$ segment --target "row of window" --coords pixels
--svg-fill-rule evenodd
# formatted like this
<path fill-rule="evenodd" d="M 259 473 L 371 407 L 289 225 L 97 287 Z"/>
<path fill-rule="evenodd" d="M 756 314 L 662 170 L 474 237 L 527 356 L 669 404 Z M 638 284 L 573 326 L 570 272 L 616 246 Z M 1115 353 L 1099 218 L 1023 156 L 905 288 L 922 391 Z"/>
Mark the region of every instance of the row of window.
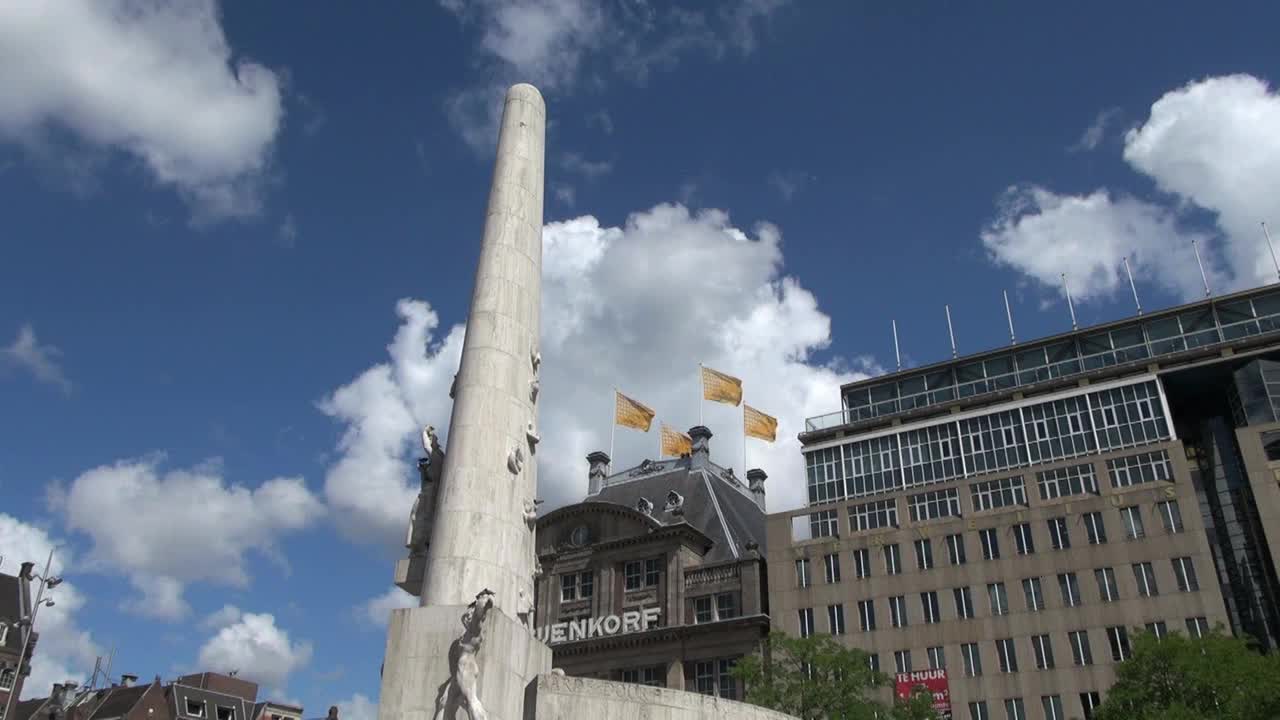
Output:
<path fill-rule="evenodd" d="M 1044 720 L 1067 720 L 1061 695 L 1040 696 Z M 1004 698 L 1003 703 L 1005 720 L 1028 720 L 1023 697 Z M 1083 715 L 1086 720 L 1092 720 L 1095 711 L 1101 704 L 1101 697 L 1095 690 L 1078 694 Z M 987 700 L 979 700 L 968 703 L 969 720 L 993 720 Z"/>
<path fill-rule="evenodd" d="M 809 504 L 816 504 L 889 491 L 1065 459 L 1168 439 L 1170 432 L 1157 382 L 1149 380 L 1110 389 L 1082 392 L 1069 397 L 958 420 L 941 420 L 927 426 L 805 452 Z"/>
<path fill-rule="evenodd" d="M 1090 545 L 1102 545 L 1108 542 L 1107 526 L 1102 511 L 1081 513 L 1074 524 L 1084 530 L 1085 540 Z M 1158 518 L 1166 534 L 1183 533 L 1184 525 L 1177 499 L 1167 499 L 1155 503 L 1151 509 Z M 1118 512 L 1126 541 L 1147 537 L 1142 505 L 1118 507 Z M 1051 550 L 1066 550 L 1072 547 L 1072 523 L 1065 515 L 1048 519 L 1045 523 Z M 1036 536 L 1030 522 L 1022 522 L 1008 527 L 1016 554 L 1028 555 L 1036 553 Z M 1000 534 L 996 527 L 977 530 L 983 560 L 998 560 L 1001 556 Z M 919 538 L 913 541 L 916 570 L 925 571 L 935 568 L 933 538 Z M 964 533 L 955 533 L 943 537 L 950 565 L 963 565 L 967 563 L 967 551 Z M 880 548 L 885 573 L 892 576 L 903 573 L 899 543 L 889 543 Z M 873 574 L 870 547 L 852 550 L 855 578 L 867 578 Z M 823 556 L 824 577 L 827 583 L 841 582 L 840 556 L 837 552 Z M 809 558 L 800 558 L 795 561 L 798 587 L 807 587 L 812 584 Z"/>
<path fill-rule="evenodd" d="M 1136 597 L 1151 598 L 1160 594 L 1153 566 L 1149 561 L 1131 564 Z M 1170 561 L 1178 592 L 1197 592 L 1200 588 L 1192 557 L 1177 557 Z M 1100 603 L 1114 602 L 1122 598 L 1114 567 L 1101 567 L 1093 570 Z M 1074 571 L 1056 575 L 1062 608 L 1075 608 L 1083 604 L 1078 575 Z M 1040 612 L 1047 608 L 1042 578 L 1035 576 L 1022 579 L 1021 586 L 1026 612 Z M 1012 612 L 1006 582 L 996 581 L 985 585 L 990 616 L 1004 616 Z M 970 586 L 951 588 L 955 619 L 973 619 L 977 616 Z M 938 590 L 919 593 L 921 617 L 926 625 L 943 622 Z M 888 596 L 891 628 L 902 628 L 911 624 L 907 595 Z M 860 631 L 869 632 L 877 630 L 875 599 L 857 600 Z M 835 635 L 846 634 L 843 604 L 828 605 L 828 633 Z M 801 636 L 807 636 L 815 632 L 813 608 L 801 608 L 799 612 Z"/>
<path fill-rule="evenodd" d="M 659 586 L 663 572 L 663 558 L 647 558 L 649 559 L 628 561 L 623 564 L 624 589 L 629 591 Z M 592 598 L 594 591 L 594 575 L 591 570 L 560 574 L 561 602 L 567 602 Z"/>
<path fill-rule="evenodd" d="M 1112 487 L 1119 489 L 1149 482 L 1174 480 L 1167 450 L 1158 450 L 1107 460 Z M 1048 500 L 1075 495 L 1099 495 L 1097 479 L 1091 462 L 1036 473 L 1042 499 Z M 1009 507 L 1024 507 L 1028 505 L 1025 481 L 1021 475 L 974 482 L 969 485 L 971 505 L 974 512 L 984 512 Z M 910 520 L 914 523 L 962 515 L 959 488 L 945 488 L 912 495 L 906 498 Z M 887 499 L 848 506 L 849 530 L 855 533 L 886 527 L 899 527 L 897 499 Z M 810 537 L 839 536 L 839 513 L 834 509 L 810 513 Z"/>
<path fill-rule="evenodd" d="M 740 615 L 737 593 L 727 592 L 693 598 L 694 622 L 699 624 L 735 618 Z"/>
<path fill-rule="evenodd" d="M 1090 631 L 1084 628 L 1064 634 L 1074 667 L 1090 667 L 1095 663 Z M 1048 633 L 1027 637 L 1032 661 L 1036 670 L 1051 670 L 1057 667 L 1053 639 Z M 1013 638 L 1002 638 L 993 641 L 996 666 L 1002 675 L 1021 672 L 1017 641 Z M 1111 626 L 1103 629 L 1111 659 L 1118 664 L 1133 657 L 1128 629 L 1123 626 Z M 963 677 L 974 678 L 984 676 L 984 654 L 980 643 L 962 643 L 958 647 Z M 948 669 L 947 651 L 942 645 L 925 648 L 927 669 Z M 1189 637 L 1200 638 L 1209 632 L 1208 619 L 1203 616 L 1185 618 L 1185 626 Z M 911 649 L 894 651 L 894 671 L 898 673 L 912 672 L 915 668 Z M 1146 623 L 1145 630 L 1161 640 L 1169 634 L 1167 623 L 1163 620 Z M 869 666 L 876 671 L 881 671 L 879 654 L 871 653 L 868 658 Z"/>

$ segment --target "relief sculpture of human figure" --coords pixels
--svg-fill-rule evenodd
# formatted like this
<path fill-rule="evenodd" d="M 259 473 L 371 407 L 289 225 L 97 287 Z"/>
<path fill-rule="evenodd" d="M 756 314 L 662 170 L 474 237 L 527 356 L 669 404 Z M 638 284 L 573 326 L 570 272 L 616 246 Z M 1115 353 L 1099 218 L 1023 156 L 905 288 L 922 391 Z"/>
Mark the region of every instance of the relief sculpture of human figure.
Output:
<path fill-rule="evenodd" d="M 479 593 L 461 618 L 465 633 L 452 643 L 449 652 L 450 677 L 440 686 L 436 701 L 436 711 L 432 720 L 456 720 L 458 711 L 465 708 L 471 720 L 488 720 L 488 716 L 477 694 L 479 667 L 476 657 L 481 647 L 483 624 L 488 612 L 494 605 L 494 594 L 486 588 Z"/>
<path fill-rule="evenodd" d="M 536 543 L 537 506 L 543 502 L 541 499 L 526 499 L 524 504 L 523 515 L 524 520 L 530 532 L 530 536 L 531 568 L 533 577 L 540 577 L 543 573 L 538 557 Z"/>
<path fill-rule="evenodd" d="M 444 464 L 444 452 L 441 448 L 433 426 L 426 426 L 422 431 L 422 443 L 426 457 L 419 461 L 420 483 L 420 491 L 411 511 L 406 543 L 411 555 L 424 555 L 429 542 L 434 513 L 435 501 Z"/>

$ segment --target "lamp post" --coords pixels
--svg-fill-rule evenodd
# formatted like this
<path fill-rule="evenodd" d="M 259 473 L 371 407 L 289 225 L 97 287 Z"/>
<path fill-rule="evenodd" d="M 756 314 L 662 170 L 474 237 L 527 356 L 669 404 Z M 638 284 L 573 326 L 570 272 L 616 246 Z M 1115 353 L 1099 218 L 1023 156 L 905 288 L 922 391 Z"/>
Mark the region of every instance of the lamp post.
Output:
<path fill-rule="evenodd" d="M 23 631 L 22 644 L 15 675 L 14 688 L 10 689 L 5 706 L 4 718 L 11 717 L 11 711 L 16 693 L 17 681 L 21 674 L 26 657 L 38 612 L 41 606 L 54 606 L 53 598 L 45 599 L 44 594 L 46 589 L 52 589 L 62 582 L 61 577 L 50 577 L 50 572 L 53 552 L 51 548 L 47 559 L 43 574 L 36 574 L 31 572 L 32 563 L 24 563 L 20 574 L 21 578 L 30 581 L 33 577 L 39 580 L 39 586 L 35 602 L 28 616 L 24 618 L 20 618 L 18 624 Z"/>

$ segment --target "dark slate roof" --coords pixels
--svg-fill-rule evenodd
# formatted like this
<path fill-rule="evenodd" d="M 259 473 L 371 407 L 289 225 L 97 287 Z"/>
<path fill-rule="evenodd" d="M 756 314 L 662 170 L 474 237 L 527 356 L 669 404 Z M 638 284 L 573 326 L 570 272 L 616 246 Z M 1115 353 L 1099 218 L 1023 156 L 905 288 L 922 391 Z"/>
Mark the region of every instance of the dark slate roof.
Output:
<path fill-rule="evenodd" d="M 12 720 L 28 720 L 37 714 L 38 711 L 48 702 L 49 698 L 45 697 L 26 700 L 17 702 L 13 707 L 12 712 Z"/>
<path fill-rule="evenodd" d="M 111 688 L 106 695 L 94 710 L 89 720 L 120 717 L 124 715 L 135 706 L 150 687 L 150 684 L 121 687 Z"/>
<path fill-rule="evenodd" d="M 21 585 L 18 578 L 10 575 L 0 574 L 0 620 L 11 622 L 17 621 L 21 615 Z M 21 643 L 21 633 L 16 629 L 11 629 L 6 640 L 5 648 L 11 650 L 16 654 L 20 651 Z"/>
<path fill-rule="evenodd" d="M 652 517 L 666 526 L 686 522 L 706 535 L 714 542 L 705 559 L 706 563 L 749 556 L 745 546 L 752 542 L 758 543 L 760 552 L 764 552 L 765 516 L 740 478 L 735 478 L 724 468 L 701 458 L 682 457 L 663 461 L 646 461 L 638 466 L 607 477 L 601 492 L 584 500 L 612 503 L 635 509 L 642 497 L 653 504 Z M 683 496 L 683 515 L 674 515 L 666 510 L 667 498 L 672 490 Z"/>

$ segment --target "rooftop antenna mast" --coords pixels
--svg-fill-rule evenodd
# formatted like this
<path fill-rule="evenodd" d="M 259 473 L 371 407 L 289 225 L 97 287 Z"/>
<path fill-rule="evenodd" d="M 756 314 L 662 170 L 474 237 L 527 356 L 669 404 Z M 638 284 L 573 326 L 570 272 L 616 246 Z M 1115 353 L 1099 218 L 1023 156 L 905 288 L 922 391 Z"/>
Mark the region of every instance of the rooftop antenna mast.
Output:
<path fill-rule="evenodd" d="M 1265 240 L 1276 270 L 1278 278 L 1280 278 L 1280 261 L 1277 261 L 1276 253 L 1265 221 L 1264 220 L 1261 224 Z"/>
<path fill-rule="evenodd" d="M 1124 266 L 1134 298 L 1137 309 L 1137 315 L 1141 316 L 1143 312 L 1136 288 L 1136 286 L 1130 267 L 1127 255 L 1123 259 Z"/>
<path fill-rule="evenodd" d="M 1072 330 L 1074 331 L 1078 329 L 1077 319 L 1075 314 L 1072 297 L 1070 293 L 1069 286 L 1067 282 L 1067 278 L 1065 273 L 1062 273 L 1061 276 L 1063 287 L 1072 321 Z"/>
<path fill-rule="evenodd" d="M 1006 290 L 1002 290 L 1007 319 L 1010 333 L 1011 345 L 1016 345 L 1016 337 L 1013 324 L 1010 306 Z"/>
<path fill-rule="evenodd" d="M 1193 250 L 1196 257 L 1205 291 L 1205 297 L 1211 297 L 1211 292 L 1204 266 L 1201 259 L 1198 249 L 1198 244 L 1197 240 L 1193 238 L 1192 240 Z"/>
<path fill-rule="evenodd" d="M 953 359 L 957 357 L 957 353 L 951 316 L 949 306 L 948 304 L 944 306 L 947 322 L 952 354 Z"/>
<path fill-rule="evenodd" d="M 892 326 L 896 364 L 897 370 L 901 372 L 902 366 L 897 329 L 896 324 L 896 319 L 891 320 Z"/>

